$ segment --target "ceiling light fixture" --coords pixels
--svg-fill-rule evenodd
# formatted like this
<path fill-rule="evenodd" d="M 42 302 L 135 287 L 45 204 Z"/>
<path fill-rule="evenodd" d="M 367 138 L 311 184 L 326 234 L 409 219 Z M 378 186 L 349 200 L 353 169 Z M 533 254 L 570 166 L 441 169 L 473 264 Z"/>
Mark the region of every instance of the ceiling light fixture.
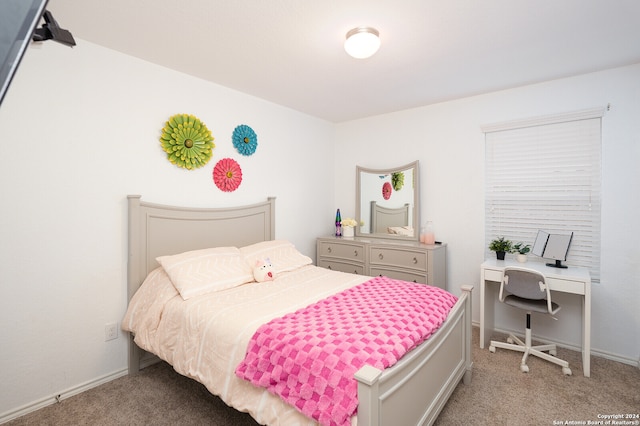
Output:
<path fill-rule="evenodd" d="M 379 32 L 375 29 L 371 27 L 358 27 L 347 32 L 344 47 L 347 53 L 354 58 L 362 59 L 367 58 L 376 53 L 380 46 Z"/>

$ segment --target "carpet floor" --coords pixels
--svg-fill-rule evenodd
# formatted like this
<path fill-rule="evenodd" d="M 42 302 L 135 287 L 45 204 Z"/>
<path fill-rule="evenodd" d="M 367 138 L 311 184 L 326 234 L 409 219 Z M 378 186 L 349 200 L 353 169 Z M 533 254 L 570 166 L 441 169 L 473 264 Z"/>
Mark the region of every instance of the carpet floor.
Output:
<path fill-rule="evenodd" d="M 463 425 L 576 425 L 599 424 L 640 425 L 640 368 L 593 356 L 591 360 L 591 378 L 584 378 L 580 353 L 562 348 L 558 348 L 558 356 L 568 361 L 573 372 L 572 376 L 563 375 L 560 367 L 533 357 L 528 363 L 531 372 L 522 374 L 519 369 L 520 354 L 498 348 L 495 354 L 478 347 L 479 330 L 474 327 L 472 354 L 474 364 L 472 380 L 469 385 L 459 384 L 436 421 L 436 426 Z M 7 426 L 58 425 L 171 425 L 254 426 L 258 424 L 248 415 L 233 410 L 199 384 L 178 374 L 167 363 L 159 363 L 144 369 L 140 374 L 120 378 L 9 422 Z M 630 418 L 617 418 L 621 423 L 608 422 L 605 416 L 629 414 Z M 493 338 L 504 339 L 505 335 L 497 334 Z"/>

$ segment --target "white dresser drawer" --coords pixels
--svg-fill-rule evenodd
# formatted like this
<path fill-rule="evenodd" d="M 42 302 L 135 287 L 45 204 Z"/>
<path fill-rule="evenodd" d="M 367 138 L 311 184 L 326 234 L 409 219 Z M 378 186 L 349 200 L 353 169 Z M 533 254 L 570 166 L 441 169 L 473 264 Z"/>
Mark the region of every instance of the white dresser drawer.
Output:
<path fill-rule="evenodd" d="M 364 275 L 364 264 L 359 264 L 351 263 L 332 260 L 328 260 L 325 258 L 321 258 L 318 262 L 318 266 L 332 270 L 337 271 L 351 273 L 359 275 Z"/>
<path fill-rule="evenodd" d="M 355 261 L 364 263 L 365 259 L 365 249 L 364 245 L 352 242 L 343 242 L 337 243 L 326 241 L 320 241 L 318 247 L 318 253 L 319 258 L 325 258 L 329 257 L 334 258 L 339 258 L 344 260 Z"/>
<path fill-rule="evenodd" d="M 401 271 L 397 270 L 374 267 L 372 266 L 370 269 L 370 275 L 375 276 L 385 276 L 394 279 L 425 284 L 429 284 L 427 278 L 426 274 L 413 273 L 405 271 Z"/>
<path fill-rule="evenodd" d="M 426 272 L 428 269 L 427 253 L 423 251 L 412 250 L 409 248 L 371 247 L 370 258 L 370 265 L 380 265 L 393 266 L 401 268 L 410 268 Z"/>

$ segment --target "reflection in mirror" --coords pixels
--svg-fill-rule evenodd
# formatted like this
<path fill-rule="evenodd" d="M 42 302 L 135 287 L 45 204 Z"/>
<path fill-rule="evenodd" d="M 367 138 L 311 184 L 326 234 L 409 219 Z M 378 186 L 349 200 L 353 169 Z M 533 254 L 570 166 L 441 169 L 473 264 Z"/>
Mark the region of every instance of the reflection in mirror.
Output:
<path fill-rule="evenodd" d="M 356 228 L 356 235 L 383 238 L 418 240 L 419 208 L 419 168 L 418 161 L 403 166 L 389 169 L 371 169 L 357 166 L 356 179 L 356 215 L 362 226 Z"/>

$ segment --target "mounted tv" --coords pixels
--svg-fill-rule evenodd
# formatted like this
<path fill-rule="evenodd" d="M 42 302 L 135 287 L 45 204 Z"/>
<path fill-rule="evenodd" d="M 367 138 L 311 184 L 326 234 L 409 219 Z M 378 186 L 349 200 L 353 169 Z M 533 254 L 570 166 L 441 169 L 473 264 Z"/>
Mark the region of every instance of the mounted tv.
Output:
<path fill-rule="evenodd" d="M 545 231 L 539 230 L 531 252 L 533 254 L 546 259 L 554 260 L 554 263 L 547 263 L 546 266 L 561 268 L 567 268 L 567 266 L 561 263 L 566 260 L 573 235 L 573 231 L 569 234 L 551 234 Z"/>
<path fill-rule="evenodd" d="M 48 0 L 0 0 L 0 105 L 2 102 L 6 92 L 25 52 L 31 40 L 37 25 L 44 13 Z"/>

